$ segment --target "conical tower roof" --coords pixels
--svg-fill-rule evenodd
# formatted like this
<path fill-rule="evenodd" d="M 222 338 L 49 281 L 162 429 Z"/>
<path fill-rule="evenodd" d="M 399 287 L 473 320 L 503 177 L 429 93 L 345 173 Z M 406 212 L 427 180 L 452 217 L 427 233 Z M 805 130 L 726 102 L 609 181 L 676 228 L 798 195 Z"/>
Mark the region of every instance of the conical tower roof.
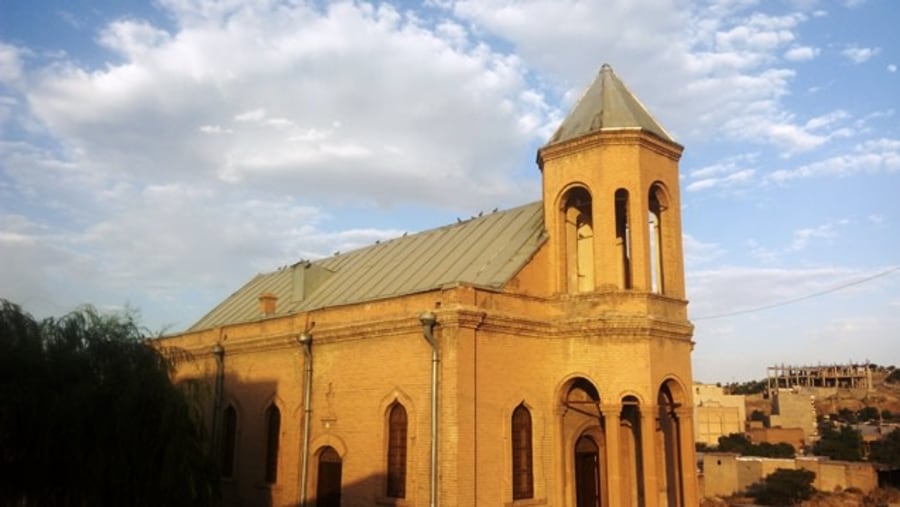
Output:
<path fill-rule="evenodd" d="M 604 64 L 596 78 L 545 146 L 550 146 L 574 139 L 584 135 L 605 130 L 640 129 L 653 134 L 662 139 L 677 144 L 668 133 L 652 116 L 643 105 L 616 75 L 608 64 Z"/>

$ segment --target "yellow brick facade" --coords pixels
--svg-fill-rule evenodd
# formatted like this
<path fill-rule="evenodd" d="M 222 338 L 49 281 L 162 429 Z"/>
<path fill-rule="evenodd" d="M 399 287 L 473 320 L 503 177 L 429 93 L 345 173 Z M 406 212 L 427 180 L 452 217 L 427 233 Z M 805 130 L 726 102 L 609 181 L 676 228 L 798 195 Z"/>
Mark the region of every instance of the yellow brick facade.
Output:
<path fill-rule="evenodd" d="M 233 469 L 222 482 L 226 505 L 461 506 L 690 506 L 698 504 L 692 412 L 691 333 L 685 301 L 677 163 L 682 147 L 639 129 L 601 129 L 586 136 L 542 148 L 538 157 L 544 180 L 543 202 L 547 240 L 501 290 L 460 283 L 411 294 L 267 317 L 168 337 L 159 343 L 189 352 L 189 358 L 178 363 L 176 379 L 206 385 L 204 404 L 210 426 L 217 434 L 216 452 L 221 455 L 232 429 Z M 389 414 L 398 402 L 407 416 L 401 447 L 405 452 L 402 496 L 389 496 L 389 454 L 394 451 Z M 267 408 L 278 408 L 277 479 L 266 480 L 268 439 Z M 577 231 L 566 219 L 575 208 L 594 231 Z M 420 315 L 431 312 L 437 363 Z M 513 413 L 528 414 L 529 431 L 513 428 Z M 436 469 L 432 470 L 431 427 L 436 420 Z M 237 423 L 229 430 L 222 412 L 231 406 Z M 340 500 L 326 494 L 337 476 Z M 436 394 L 437 419 L 431 418 L 432 394 Z M 437 374 L 437 391 L 432 393 L 432 366 Z M 655 213 L 657 229 L 645 226 Z M 630 228 L 623 237 L 621 222 L 626 219 Z M 522 434 L 531 437 L 522 448 Z"/>

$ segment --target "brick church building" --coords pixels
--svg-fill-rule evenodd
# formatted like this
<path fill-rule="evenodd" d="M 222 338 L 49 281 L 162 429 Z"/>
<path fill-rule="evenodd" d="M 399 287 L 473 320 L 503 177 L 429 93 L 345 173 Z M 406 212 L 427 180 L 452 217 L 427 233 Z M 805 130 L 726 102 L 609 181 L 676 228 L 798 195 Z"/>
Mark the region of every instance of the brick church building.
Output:
<path fill-rule="evenodd" d="M 176 364 L 176 380 L 198 386 L 221 473 L 224 505 L 329 506 L 694 506 L 698 504 L 691 398 L 692 329 L 685 296 L 678 163 L 683 150 L 606 65 L 536 158 L 543 180 L 542 200 L 314 261 L 306 261 L 254 277 L 184 333 L 160 339 L 160 346 L 182 349 L 184 358 Z"/>

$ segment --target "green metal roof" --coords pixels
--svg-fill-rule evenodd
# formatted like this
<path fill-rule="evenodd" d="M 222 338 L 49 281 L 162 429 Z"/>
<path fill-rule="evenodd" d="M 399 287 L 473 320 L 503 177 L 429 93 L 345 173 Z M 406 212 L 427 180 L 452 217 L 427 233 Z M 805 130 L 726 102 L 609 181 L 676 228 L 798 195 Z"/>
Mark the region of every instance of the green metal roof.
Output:
<path fill-rule="evenodd" d="M 260 319 L 259 296 L 269 292 L 278 297 L 276 315 L 283 315 L 326 307 L 351 304 L 417 293 L 459 283 L 500 289 L 530 260 L 545 239 L 542 202 L 537 202 L 508 210 L 496 212 L 454 224 L 390 240 L 354 251 L 314 261 L 305 261 L 268 273 L 258 274 L 192 326 L 191 331 Z"/>
<path fill-rule="evenodd" d="M 549 146 L 577 138 L 590 133 L 605 130 L 640 129 L 651 133 L 666 141 L 675 142 L 667 132 L 652 116 L 643 105 L 616 75 L 608 64 L 604 64 L 599 74 L 545 146 Z"/>

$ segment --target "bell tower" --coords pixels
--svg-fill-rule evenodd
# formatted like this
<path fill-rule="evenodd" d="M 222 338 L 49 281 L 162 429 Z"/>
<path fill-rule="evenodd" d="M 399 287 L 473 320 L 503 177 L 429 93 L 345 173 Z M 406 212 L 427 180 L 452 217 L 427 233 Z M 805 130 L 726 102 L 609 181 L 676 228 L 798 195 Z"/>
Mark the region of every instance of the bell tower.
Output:
<path fill-rule="evenodd" d="M 680 208 L 678 163 L 683 150 L 606 64 L 598 75 L 546 145 L 538 150 L 537 161 L 543 175 L 543 213 L 548 239 L 546 245 L 547 282 L 564 310 L 555 322 L 559 337 L 578 353 L 564 357 L 586 374 L 576 381 L 590 387 L 576 402 L 562 394 L 559 427 L 563 435 L 562 452 L 578 464 L 582 455 L 605 456 L 604 466 L 567 469 L 564 461 L 561 476 L 571 473 L 575 501 L 598 496 L 595 485 L 600 483 L 603 505 L 686 506 L 698 504 L 693 435 L 691 353 L 693 328 L 687 317 Z M 601 417 L 584 418 L 585 412 L 565 410 L 579 402 L 578 408 L 595 404 Z"/>
<path fill-rule="evenodd" d="M 550 236 L 551 282 L 557 293 L 577 293 L 618 290 L 654 293 L 681 300 L 685 299 L 678 171 L 678 163 L 683 149 L 650 114 L 608 65 L 604 63 L 599 74 L 546 145 L 539 149 L 536 160 L 543 173 L 544 218 Z"/>

